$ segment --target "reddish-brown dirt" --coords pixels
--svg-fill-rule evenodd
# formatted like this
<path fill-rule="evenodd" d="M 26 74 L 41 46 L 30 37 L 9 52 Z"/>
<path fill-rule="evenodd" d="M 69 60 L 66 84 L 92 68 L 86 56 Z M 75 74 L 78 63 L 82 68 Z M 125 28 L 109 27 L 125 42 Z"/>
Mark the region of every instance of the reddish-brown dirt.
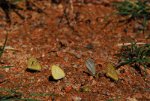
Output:
<path fill-rule="evenodd" d="M 105 69 L 108 63 L 117 63 L 117 59 L 115 55 L 120 48 L 118 44 L 126 42 L 130 42 L 134 41 L 139 42 L 144 42 L 148 43 L 149 41 L 145 34 L 136 34 L 133 29 L 135 24 L 134 21 L 128 23 L 120 22 L 118 21 L 123 18 L 118 15 L 114 15 L 111 13 L 115 12 L 115 8 L 112 5 L 112 1 L 118 1 L 116 0 L 98 0 L 95 2 L 91 0 L 87 0 L 87 3 L 83 3 L 73 2 L 73 14 L 69 5 L 62 4 L 58 5 L 52 3 L 48 0 L 32 0 L 38 7 L 42 9 L 45 13 L 39 13 L 35 11 L 26 10 L 19 11 L 25 18 L 24 20 L 19 18 L 20 17 L 13 12 L 11 12 L 11 25 L 5 22 L 5 15 L 2 10 L 0 13 L 0 43 L 1 47 L 5 39 L 7 31 L 9 35 L 6 47 L 10 46 L 11 48 L 6 49 L 3 55 L 0 59 L 1 63 L 0 64 L 2 66 L 14 66 L 8 69 L 0 68 L 0 88 L 12 89 L 22 94 L 21 98 L 31 98 L 43 101 L 150 101 L 150 77 L 149 75 L 145 78 L 135 70 L 131 67 L 127 65 L 120 67 L 120 70 L 124 70 L 125 72 L 119 74 L 119 81 L 113 81 L 108 78 L 104 75 L 95 78 L 87 74 L 88 71 L 86 67 L 85 62 L 88 58 L 92 58 L 95 63 L 97 72 L 102 73 Z M 50 66 L 54 64 L 59 64 L 66 74 L 65 78 L 57 81 L 51 79 L 51 75 Z M 36 57 L 42 66 L 42 70 L 39 72 L 32 72 L 26 71 L 27 67 L 27 59 L 32 56 Z M 67 13 L 67 19 L 64 13 L 65 6 L 69 8 Z M 24 3 L 17 4 L 24 8 Z M 0 94 L 5 94 L 4 91 L 0 91 Z"/>

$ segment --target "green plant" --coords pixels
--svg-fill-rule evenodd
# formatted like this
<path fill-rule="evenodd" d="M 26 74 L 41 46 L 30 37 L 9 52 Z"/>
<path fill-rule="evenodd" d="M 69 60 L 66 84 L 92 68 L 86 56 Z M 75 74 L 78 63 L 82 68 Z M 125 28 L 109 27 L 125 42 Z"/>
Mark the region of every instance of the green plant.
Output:
<path fill-rule="evenodd" d="M 115 101 L 113 99 L 109 99 L 106 101 Z"/>
<path fill-rule="evenodd" d="M 15 3 L 20 2 L 24 2 L 26 0 L 9 0 L 10 2 Z"/>
<path fill-rule="evenodd" d="M 31 93 L 30 96 L 59 96 L 57 94 L 51 93 Z"/>
<path fill-rule="evenodd" d="M 150 1 L 146 0 L 125 0 L 121 2 L 115 2 L 114 4 L 117 10 L 117 14 L 124 16 L 128 17 L 127 18 L 127 21 L 136 20 L 138 19 L 142 21 L 142 24 L 145 29 L 147 25 L 147 22 L 150 18 L 150 5 L 147 3 Z"/>
<path fill-rule="evenodd" d="M 0 58 L 1 58 L 4 52 L 8 38 L 8 33 L 6 33 L 6 36 L 3 46 L 0 47 Z M 10 68 L 14 66 L 12 66 L 0 66 L 0 68 Z"/>
<path fill-rule="evenodd" d="M 8 37 L 8 33 L 6 33 L 6 37 L 4 43 L 2 47 L 0 47 L 0 58 L 1 58 L 3 53 L 4 53 L 5 48 Z"/>
<path fill-rule="evenodd" d="M 122 46 L 122 48 L 118 54 L 117 55 L 119 58 L 119 62 L 117 66 L 115 67 L 120 67 L 120 66 L 128 64 L 133 66 L 136 68 L 134 69 L 140 70 L 141 73 L 141 66 L 145 67 L 143 68 L 145 69 L 150 67 L 147 65 L 150 65 L 150 44 L 139 45 L 135 43 L 132 43 L 128 46 Z"/>
<path fill-rule="evenodd" d="M 18 92 L 15 90 L 3 88 L 0 88 L 0 91 L 4 93 L 4 92 L 7 94 L 1 94 L 0 97 L 0 101 L 40 101 L 38 100 L 27 98 L 22 98 L 22 93 Z"/>

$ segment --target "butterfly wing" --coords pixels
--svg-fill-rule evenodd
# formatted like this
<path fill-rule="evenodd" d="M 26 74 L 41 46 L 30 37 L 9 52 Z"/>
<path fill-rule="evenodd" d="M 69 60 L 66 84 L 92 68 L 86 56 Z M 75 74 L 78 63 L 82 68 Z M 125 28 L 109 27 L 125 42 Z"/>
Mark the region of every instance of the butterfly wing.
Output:
<path fill-rule="evenodd" d="M 28 65 L 28 69 L 32 70 L 39 71 L 41 70 L 41 66 L 37 59 L 33 57 L 32 57 L 30 58 L 29 58 L 27 63 Z"/>
<path fill-rule="evenodd" d="M 112 64 L 108 64 L 106 72 L 106 76 L 107 76 L 116 81 L 118 80 L 118 75 L 115 69 L 115 68 Z"/>
<path fill-rule="evenodd" d="M 86 66 L 90 72 L 91 73 L 93 74 L 91 75 L 95 75 L 96 74 L 95 65 L 92 59 L 89 58 L 86 62 Z"/>
<path fill-rule="evenodd" d="M 59 66 L 53 65 L 51 68 L 53 78 L 56 80 L 57 80 L 61 79 L 65 77 L 65 73 L 64 72 Z"/>

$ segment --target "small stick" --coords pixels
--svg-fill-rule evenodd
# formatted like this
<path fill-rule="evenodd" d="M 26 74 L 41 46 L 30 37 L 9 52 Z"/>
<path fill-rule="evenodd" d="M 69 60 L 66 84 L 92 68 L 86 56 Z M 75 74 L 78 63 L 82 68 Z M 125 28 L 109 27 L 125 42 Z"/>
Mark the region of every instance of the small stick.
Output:
<path fill-rule="evenodd" d="M 116 45 L 120 47 L 123 46 L 129 46 L 133 44 L 131 43 L 120 43 Z M 139 45 L 143 45 L 147 43 L 140 42 L 135 44 Z"/>

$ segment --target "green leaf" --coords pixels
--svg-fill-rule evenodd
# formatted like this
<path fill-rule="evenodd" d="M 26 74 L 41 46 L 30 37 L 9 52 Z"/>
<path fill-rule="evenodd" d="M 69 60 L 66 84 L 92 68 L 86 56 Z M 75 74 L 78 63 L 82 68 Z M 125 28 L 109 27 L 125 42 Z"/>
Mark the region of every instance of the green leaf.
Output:
<path fill-rule="evenodd" d="M 146 57 L 145 60 L 146 63 L 150 63 L 150 57 Z"/>

